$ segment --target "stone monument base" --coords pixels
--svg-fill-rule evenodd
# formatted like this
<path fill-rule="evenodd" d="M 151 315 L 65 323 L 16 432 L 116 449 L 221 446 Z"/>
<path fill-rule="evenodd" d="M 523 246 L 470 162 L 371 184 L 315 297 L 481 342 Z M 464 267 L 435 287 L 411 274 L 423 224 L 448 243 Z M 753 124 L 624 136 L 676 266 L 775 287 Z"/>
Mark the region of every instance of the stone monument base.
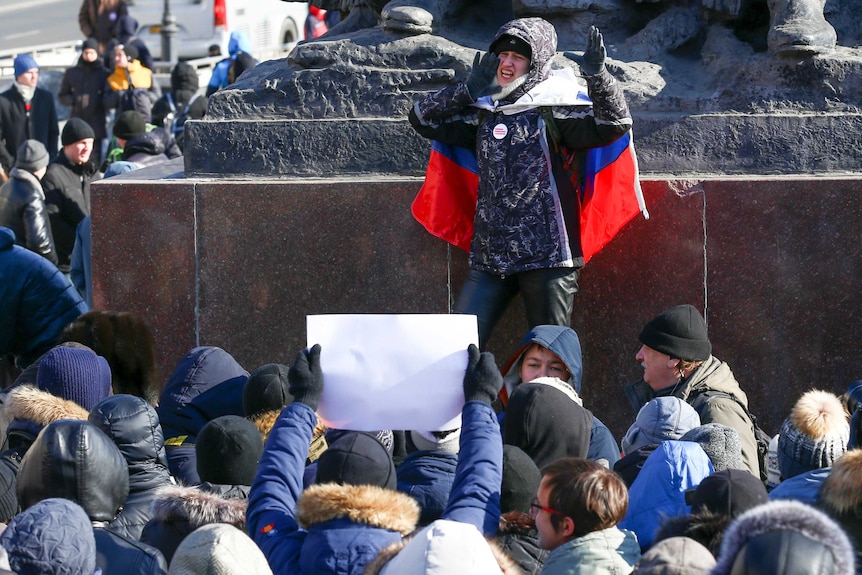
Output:
<path fill-rule="evenodd" d="M 229 350 L 249 371 L 266 362 L 291 363 L 296 351 L 305 345 L 305 315 L 329 313 L 449 313 L 466 272 L 466 254 L 429 235 L 410 215 L 410 205 L 421 184 L 421 177 L 354 177 L 267 179 L 184 177 L 181 162 L 162 165 L 93 184 L 92 262 L 95 308 L 134 311 L 153 327 L 162 382 L 190 347 L 213 344 Z M 641 326 L 668 306 L 688 302 L 705 311 L 716 356 L 729 363 L 766 430 L 775 433 L 799 394 L 813 387 L 840 393 L 857 377 L 862 358 L 862 243 L 862 177 L 764 177 L 697 179 L 651 176 L 642 183 L 651 219 L 635 218 L 583 271 L 572 322 L 584 347 L 584 401 L 620 437 L 634 417 L 621 389 L 643 373 L 634 359 Z M 501 365 L 526 331 L 521 302 L 513 304 L 488 344 Z"/>

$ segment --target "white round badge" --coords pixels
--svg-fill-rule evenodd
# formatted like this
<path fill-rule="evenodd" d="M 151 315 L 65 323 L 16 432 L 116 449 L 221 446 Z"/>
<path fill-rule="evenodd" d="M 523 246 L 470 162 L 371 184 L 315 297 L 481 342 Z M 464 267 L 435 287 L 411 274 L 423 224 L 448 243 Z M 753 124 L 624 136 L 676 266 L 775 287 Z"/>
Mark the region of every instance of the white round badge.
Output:
<path fill-rule="evenodd" d="M 508 130 L 507 126 L 501 123 L 494 126 L 492 133 L 495 138 L 499 140 L 503 139 L 507 134 Z"/>

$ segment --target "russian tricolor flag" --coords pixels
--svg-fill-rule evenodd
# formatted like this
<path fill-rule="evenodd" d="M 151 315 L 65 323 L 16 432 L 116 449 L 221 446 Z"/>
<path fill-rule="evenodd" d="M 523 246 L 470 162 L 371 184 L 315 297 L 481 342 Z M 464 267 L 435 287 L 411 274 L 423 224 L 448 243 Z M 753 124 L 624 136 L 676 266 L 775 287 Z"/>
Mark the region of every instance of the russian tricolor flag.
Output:
<path fill-rule="evenodd" d="M 585 185 L 579 196 L 581 244 L 585 263 L 605 246 L 639 212 L 649 219 L 639 181 L 637 161 L 630 132 L 611 144 L 587 151 Z M 424 183 L 411 207 L 415 219 L 425 227 L 428 232 L 466 251 L 470 250 L 477 197 L 478 180 L 476 156 L 472 150 L 450 146 L 434 141 L 432 147 Z"/>

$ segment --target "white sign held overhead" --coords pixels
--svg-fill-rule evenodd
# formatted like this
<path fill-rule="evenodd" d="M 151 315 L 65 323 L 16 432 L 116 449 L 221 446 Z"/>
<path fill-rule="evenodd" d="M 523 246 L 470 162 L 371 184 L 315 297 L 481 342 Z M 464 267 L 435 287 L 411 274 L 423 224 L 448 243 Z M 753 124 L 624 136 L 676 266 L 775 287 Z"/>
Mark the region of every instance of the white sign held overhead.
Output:
<path fill-rule="evenodd" d="M 460 412 L 464 402 L 463 379 L 467 363 L 467 346 L 478 342 L 476 317 L 472 315 L 450 314 L 414 314 L 396 315 L 346 314 L 342 315 L 315 315 L 307 317 L 308 346 L 321 345 L 321 365 L 324 381 L 324 388 L 318 412 L 325 424 L 332 428 L 368 431 L 395 429 L 431 431 L 460 427 Z"/>

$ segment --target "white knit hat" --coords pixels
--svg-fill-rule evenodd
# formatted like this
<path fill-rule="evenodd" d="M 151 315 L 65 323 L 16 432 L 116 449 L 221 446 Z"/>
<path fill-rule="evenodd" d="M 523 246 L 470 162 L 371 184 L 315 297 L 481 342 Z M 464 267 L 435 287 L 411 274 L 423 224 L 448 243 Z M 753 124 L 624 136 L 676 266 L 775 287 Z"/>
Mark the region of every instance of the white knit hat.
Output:
<path fill-rule="evenodd" d="M 206 525 L 197 529 L 186 537 L 178 547 L 170 564 L 169 575 L 272 575 L 272 571 L 259 547 L 241 530 L 231 525 L 218 523 Z"/>

